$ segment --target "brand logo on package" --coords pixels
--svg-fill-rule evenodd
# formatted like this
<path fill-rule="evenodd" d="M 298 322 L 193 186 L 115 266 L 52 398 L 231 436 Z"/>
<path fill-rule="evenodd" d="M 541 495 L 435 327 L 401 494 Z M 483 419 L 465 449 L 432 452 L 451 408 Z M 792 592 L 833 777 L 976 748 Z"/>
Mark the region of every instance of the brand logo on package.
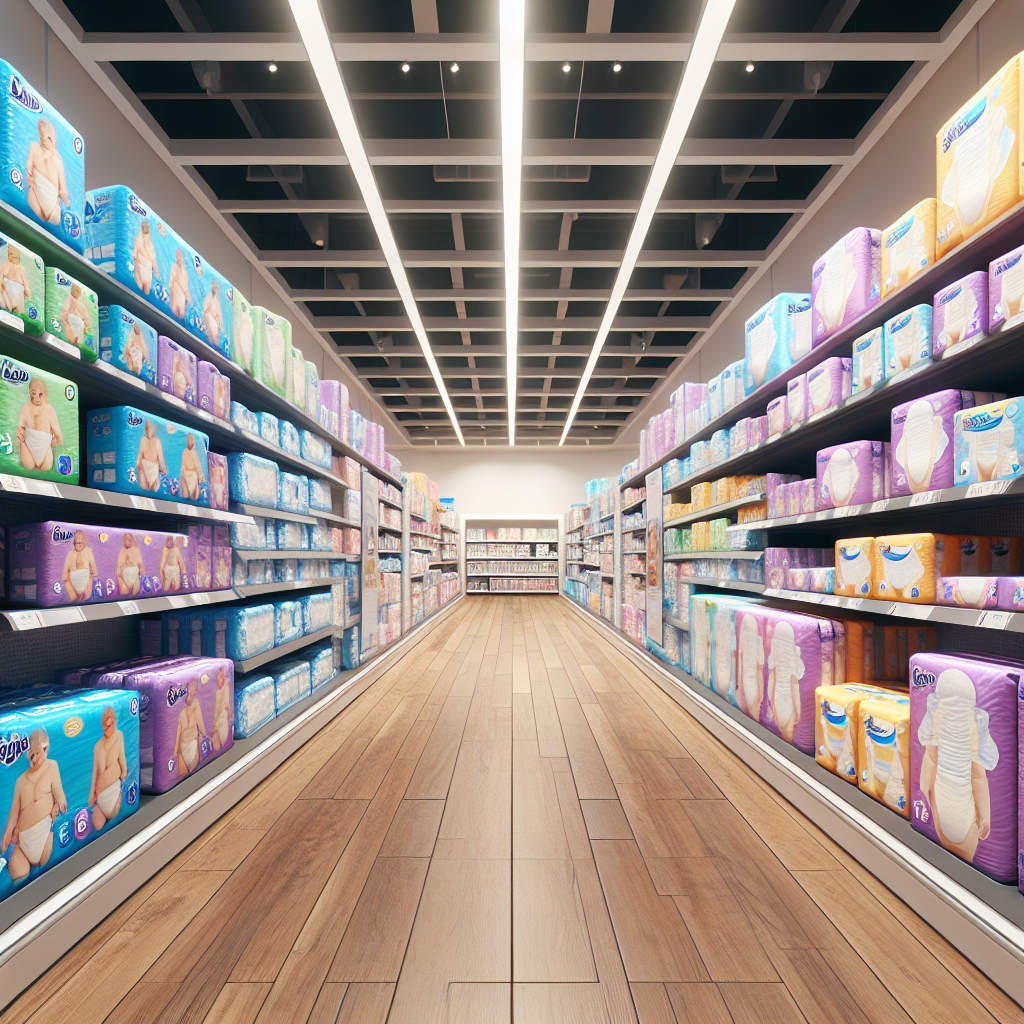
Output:
<path fill-rule="evenodd" d="M 18 733 L 11 733 L 5 738 L 0 734 L 0 764 L 7 766 L 13 765 L 21 755 L 29 750 L 30 742 L 28 735 L 22 735 Z"/>
<path fill-rule="evenodd" d="M 76 531 L 63 528 L 59 525 L 55 525 L 52 531 L 52 538 L 55 543 L 65 543 L 69 541 L 73 541 L 75 532 Z"/>
<path fill-rule="evenodd" d="M 168 707 L 172 707 L 180 700 L 188 696 L 188 687 L 187 684 L 183 686 L 173 686 L 168 689 L 166 696 L 166 702 Z"/>
<path fill-rule="evenodd" d="M 945 304 L 960 294 L 962 290 L 962 286 L 958 285 L 955 288 L 943 294 L 939 301 L 939 305 L 943 305 Z"/>
<path fill-rule="evenodd" d="M 129 426 L 138 426 L 143 424 L 144 418 L 133 411 L 128 411 L 126 415 L 127 422 Z"/>
<path fill-rule="evenodd" d="M 1011 256 L 997 261 L 993 272 L 993 276 L 998 276 L 1016 265 L 1021 260 L 1023 253 L 1017 252 Z"/>
<path fill-rule="evenodd" d="M 1001 413 L 995 414 L 988 412 L 981 412 L 968 415 L 963 415 L 962 422 L 962 429 L 967 430 L 978 431 L 991 429 L 997 426 L 1002 422 L 1003 416 Z"/>
<path fill-rule="evenodd" d="M 915 665 L 912 674 L 911 685 L 915 687 L 927 687 L 935 684 L 936 680 L 934 673 L 923 670 Z"/>
<path fill-rule="evenodd" d="M 909 231 L 914 222 L 914 217 L 910 217 L 900 224 L 891 232 L 886 236 L 885 243 L 886 247 L 892 246 Z"/>
<path fill-rule="evenodd" d="M 57 284 L 62 287 L 69 287 L 72 283 L 70 279 L 59 270 L 55 270 L 55 279 Z"/>
<path fill-rule="evenodd" d="M 34 113 L 40 113 L 43 109 L 41 102 L 16 75 L 12 75 L 10 79 L 9 91 L 12 98 L 17 102 L 28 110 Z"/>
<path fill-rule="evenodd" d="M 28 382 L 30 378 L 29 372 L 11 360 L 5 358 L 0 363 L 0 379 L 13 384 L 23 384 Z"/>
<path fill-rule="evenodd" d="M 129 193 L 128 198 L 128 205 L 131 211 L 144 218 L 148 218 L 148 212 L 145 207 L 143 207 L 137 196 L 133 193 Z"/>
<path fill-rule="evenodd" d="M 986 109 L 988 96 L 981 98 L 975 106 L 969 109 L 951 125 L 943 135 L 942 150 L 944 154 L 959 137 L 979 119 Z"/>
<path fill-rule="evenodd" d="M 758 326 L 765 318 L 768 311 L 766 310 L 755 315 L 747 324 L 747 330 L 748 332 Z"/>
<path fill-rule="evenodd" d="M 10 171 L 10 179 L 15 188 L 16 188 L 20 191 L 23 187 L 23 180 L 21 172 L 18 168 L 12 168 Z"/>
<path fill-rule="evenodd" d="M 911 322 L 913 318 L 913 313 L 908 313 L 897 320 L 890 322 L 889 328 L 890 334 L 900 330 Z"/>

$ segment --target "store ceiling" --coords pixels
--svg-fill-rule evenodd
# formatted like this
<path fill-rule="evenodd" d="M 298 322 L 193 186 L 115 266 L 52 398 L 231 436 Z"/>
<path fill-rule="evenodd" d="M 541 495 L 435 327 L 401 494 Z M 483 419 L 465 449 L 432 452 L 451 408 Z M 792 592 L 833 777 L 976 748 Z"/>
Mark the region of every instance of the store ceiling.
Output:
<path fill-rule="evenodd" d="M 729 305 L 749 289 L 987 9 L 993 0 L 740 0 L 615 322 L 565 443 L 611 444 L 631 419 L 667 405 L 664 382 L 706 333 L 710 345 L 726 340 L 713 332 Z M 454 431 L 395 288 L 285 0 L 31 1 L 122 110 L 272 281 L 291 312 L 323 335 L 414 444 L 453 443 Z M 497 0 L 322 0 L 345 81 L 431 343 L 468 444 L 507 444 Z M 545 0 L 527 5 L 517 444 L 558 444 L 683 70 L 683 59 L 702 7 L 699 0 Z"/>

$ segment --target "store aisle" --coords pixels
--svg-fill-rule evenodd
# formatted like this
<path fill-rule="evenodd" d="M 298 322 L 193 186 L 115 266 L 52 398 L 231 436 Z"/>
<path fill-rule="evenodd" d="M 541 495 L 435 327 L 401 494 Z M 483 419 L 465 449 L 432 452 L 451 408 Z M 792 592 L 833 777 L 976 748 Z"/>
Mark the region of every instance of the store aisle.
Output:
<path fill-rule="evenodd" d="M 440 1024 L 733 1021 L 1024 1022 L 1024 1014 L 937 934 L 713 739 L 559 597 L 473 597 L 464 599 L 367 692 L 58 963 L 0 1017 L 0 1022 L 287 1022 L 291 1024 Z"/>

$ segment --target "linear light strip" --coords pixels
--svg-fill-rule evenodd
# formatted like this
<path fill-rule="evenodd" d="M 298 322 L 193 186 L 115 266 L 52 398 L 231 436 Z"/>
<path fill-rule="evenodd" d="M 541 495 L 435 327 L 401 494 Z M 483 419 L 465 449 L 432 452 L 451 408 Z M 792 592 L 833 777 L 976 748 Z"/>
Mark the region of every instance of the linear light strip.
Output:
<path fill-rule="evenodd" d="M 509 444 L 514 446 L 516 425 L 519 280 L 518 258 L 520 243 L 521 176 L 523 140 L 523 98 L 525 47 L 525 0 L 499 0 L 499 40 L 504 242 L 506 333 L 506 370 L 508 385 Z"/>
<path fill-rule="evenodd" d="M 317 0 L 288 0 L 312 68 L 316 75 L 381 247 L 413 329 L 460 443 L 465 443 L 455 412 L 432 351 L 366 152 L 342 77 L 326 23 Z"/>
<path fill-rule="evenodd" d="M 652 168 L 591 353 L 569 412 L 559 445 L 564 444 L 602 350 L 635 266 L 661 197 L 712 67 L 736 0 L 708 0 L 699 22 L 659 150 Z"/>

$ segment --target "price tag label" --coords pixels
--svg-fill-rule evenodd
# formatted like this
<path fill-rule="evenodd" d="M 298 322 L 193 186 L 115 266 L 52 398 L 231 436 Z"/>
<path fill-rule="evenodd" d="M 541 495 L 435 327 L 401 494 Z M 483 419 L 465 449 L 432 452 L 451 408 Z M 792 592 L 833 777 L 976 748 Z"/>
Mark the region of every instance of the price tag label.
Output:
<path fill-rule="evenodd" d="M 130 496 L 132 506 L 137 510 L 155 511 L 156 507 L 153 499 L 144 496 L 134 495 Z"/>
<path fill-rule="evenodd" d="M 910 503 L 910 507 L 914 507 L 938 502 L 941 497 L 941 491 L 935 490 L 918 493 L 912 496 Z"/>
<path fill-rule="evenodd" d="M 873 514 L 885 511 L 888 505 L 888 499 L 884 499 L 873 502 L 868 510 L 870 514 Z"/>
<path fill-rule="evenodd" d="M 70 344 L 65 341 L 50 334 L 44 333 L 41 339 L 47 344 L 68 357 L 81 360 L 81 354 L 78 347 Z"/>
<path fill-rule="evenodd" d="M 966 498 L 975 498 L 1001 494 L 1005 493 L 1012 481 L 1006 480 L 998 480 L 996 481 L 977 482 L 968 485 Z"/>
<path fill-rule="evenodd" d="M 203 592 L 197 592 L 192 595 L 193 604 L 202 605 L 206 605 L 210 604 L 210 597 L 209 593 Z"/>
<path fill-rule="evenodd" d="M 895 615 L 897 612 L 897 603 L 893 602 L 890 606 L 885 614 L 891 615 Z"/>
<path fill-rule="evenodd" d="M 856 506 L 844 506 L 835 509 L 833 513 L 834 518 L 844 518 L 860 515 L 863 507 L 857 504 Z"/>
<path fill-rule="evenodd" d="M 995 629 L 1006 629 L 1011 620 L 1013 613 L 1005 611 L 983 611 L 975 624 L 980 627 Z"/>
<path fill-rule="evenodd" d="M 17 331 L 24 333 L 24 321 L 19 317 L 9 312 L 5 309 L 0 308 L 0 322 Z"/>
<path fill-rule="evenodd" d="M 19 631 L 43 627 L 44 623 L 41 613 L 35 610 L 28 610 L 8 613 L 11 622 L 14 628 Z"/>
<path fill-rule="evenodd" d="M 127 616 L 139 614 L 139 608 L 136 601 L 131 600 L 129 601 L 120 601 L 118 604 L 121 610 L 122 614 Z"/>
<path fill-rule="evenodd" d="M 25 493 L 26 488 L 24 479 L 6 474 L 0 474 L 0 485 L 5 491 Z"/>

